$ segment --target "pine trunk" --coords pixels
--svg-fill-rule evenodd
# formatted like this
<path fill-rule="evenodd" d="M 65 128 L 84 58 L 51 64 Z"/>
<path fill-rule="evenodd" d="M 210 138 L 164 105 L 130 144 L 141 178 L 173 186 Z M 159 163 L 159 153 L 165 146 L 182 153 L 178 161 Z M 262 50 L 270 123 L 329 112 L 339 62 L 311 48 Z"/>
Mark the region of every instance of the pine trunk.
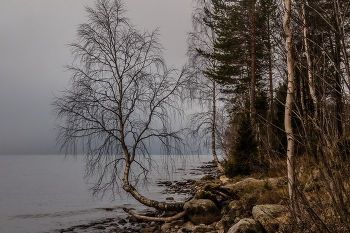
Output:
<path fill-rule="evenodd" d="M 252 14 L 251 23 L 252 21 L 251 28 L 251 76 L 250 97 L 250 113 L 252 124 L 255 131 L 256 128 L 256 111 L 255 107 L 256 91 L 255 89 L 256 85 L 256 30 L 255 19 L 256 15 L 255 8 L 256 1 L 252 0 L 252 11 L 251 9 Z"/>

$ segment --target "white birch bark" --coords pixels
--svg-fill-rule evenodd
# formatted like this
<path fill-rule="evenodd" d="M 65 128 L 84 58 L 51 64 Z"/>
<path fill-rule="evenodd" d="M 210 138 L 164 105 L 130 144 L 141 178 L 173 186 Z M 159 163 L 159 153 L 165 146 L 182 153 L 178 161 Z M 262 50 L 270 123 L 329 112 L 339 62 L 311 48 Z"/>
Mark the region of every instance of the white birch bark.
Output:
<path fill-rule="evenodd" d="M 291 203 L 292 209 L 294 205 L 294 195 L 295 197 L 294 190 L 295 177 L 294 158 L 294 142 L 292 122 L 292 111 L 294 88 L 294 62 L 292 54 L 292 34 L 290 22 L 291 14 L 291 0 L 285 0 L 285 12 L 283 26 L 284 24 L 284 29 L 286 36 L 286 43 L 287 63 L 288 75 L 287 94 L 285 108 L 285 128 L 287 139 L 287 170 L 288 184 L 289 196 Z"/>

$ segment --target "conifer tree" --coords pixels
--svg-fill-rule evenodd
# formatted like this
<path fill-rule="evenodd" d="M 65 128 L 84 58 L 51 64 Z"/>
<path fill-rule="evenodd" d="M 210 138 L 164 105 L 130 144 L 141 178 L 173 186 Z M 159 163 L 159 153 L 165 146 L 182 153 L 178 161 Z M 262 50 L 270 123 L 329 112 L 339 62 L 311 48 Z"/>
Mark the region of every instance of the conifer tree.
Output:
<path fill-rule="evenodd" d="M 251 123 L 250 117 L 247 111 L 239 116 L 242 118 L 240 120 L 239 127 L 238 127 L 236 139 L 231 149 L 231 154 L 229 159 L 225 165 L 225 174 L 229 177 L 233 177 L 237 175 L 247 175 L 251 174 L 255 165 L 258 165 L 258 153 L 257 141 L 255 140 L 254 133 Z"/>

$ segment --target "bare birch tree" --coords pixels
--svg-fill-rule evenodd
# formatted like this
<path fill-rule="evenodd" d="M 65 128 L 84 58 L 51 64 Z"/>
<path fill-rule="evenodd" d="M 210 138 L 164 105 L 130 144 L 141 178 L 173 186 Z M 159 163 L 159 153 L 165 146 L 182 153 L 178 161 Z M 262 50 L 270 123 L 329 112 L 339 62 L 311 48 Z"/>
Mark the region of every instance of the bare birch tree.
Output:
<path fill-rule="evenodd" d="M 124 15 L 125 11 L 122 2 L 118 0 L 97 0 L 94 8 L 87 7 L 88 22 L 80 25 L 77 32 L 78 41 L 69 45 L 76 60 L 67 68 L 72 72 L 71 87 L 63 92 L 63 96 L 55 99 L 53 105 L 55 114 L 63 123 L 57 127 L 58 141 L 67 154 L 77 154 L 77 148 L 82 147 L 86 156 L 87 171 L 89 175 L 97 175 L 98 179 L 93 189 L 97 192 L 116 189 L 118 182 L 122 183 L 123 189 L 144 205 L 163 210 L 182 210 L 184 203 L 168 203 L 152 200 L 140 194 L 134 186 L 140 174 L 135 171 L 147 172 L 147 168 L 143 162 L 151 159 L 151 145 L 158 144 L 162 147 L 165 154 L 179 153 L 181 143 L 180 132 L 171 130 L 172 121 L 170 117 L 181 112 L 178 99 L 180 95 L 179 90 L 182 81 L 183 73 L 167 69 L 162 56 L 162 49 L 157 37 L 157 31 L 142 33 L 134 28 Z"/>
<path fill-rule="evenodd" d="M 190 99 L 200 106 L 202 111 L 193 114 L 190 120 L 191 130 L 191 136 L 198 137 L 203 141 L 206 146 L 210 144 L 210 146 L 215 163 L 220 171 L 224 171 L 223 167 L 218 158 L 217 147 L 222 137 L 222 130 L 218 129 L 218 122 L 223 120 L 223 116 L 218 114 L 217 104 L 220 93 L 219 90 L 219 85 L 214 78 L 210 76 L 208 70 L 215 68 L 216 60 L 202 54 L 204 53 L 210 53 L 214 50 L 213 45 L 216 38 L 215 33 L 211 28 L 206 25 L 205 20 L 206 16 L 204 12 L 206 10 L 211 10 L 211 1 L 205 0 L 197 0 L 197 6 L 192 15 L 193 31 L 189 35 L 189 45 L 188 52 L 190 73 L 189 82 Z M 209 144 L 205 138 L 210 134 L 210 142 Z"/>

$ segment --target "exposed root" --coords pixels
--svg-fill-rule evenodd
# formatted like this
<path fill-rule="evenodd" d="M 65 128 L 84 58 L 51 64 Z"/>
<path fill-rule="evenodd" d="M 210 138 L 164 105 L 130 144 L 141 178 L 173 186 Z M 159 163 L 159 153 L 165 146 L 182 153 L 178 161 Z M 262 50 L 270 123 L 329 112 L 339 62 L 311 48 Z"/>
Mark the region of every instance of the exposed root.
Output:
<path fill-rule="evenodd" d="M 137 214 L 129 209 L 125 208 L 123 208 L 124 211 L 129 214 L 138 219 L 140 219 L 150 221 L 166 222 L 170 222 L 178 219 L 185 216 L 185 211 L 179 213 L 173 216 L 169 217 L 153 217 L 145 216 Z"/>
<path fill-rule="evenodd" d="M 230 196 L 226 194 L 219 190 L 212 190 L 213 193 L 220 195 L 227 199 L 231 198 L 230 197 Z"/>

